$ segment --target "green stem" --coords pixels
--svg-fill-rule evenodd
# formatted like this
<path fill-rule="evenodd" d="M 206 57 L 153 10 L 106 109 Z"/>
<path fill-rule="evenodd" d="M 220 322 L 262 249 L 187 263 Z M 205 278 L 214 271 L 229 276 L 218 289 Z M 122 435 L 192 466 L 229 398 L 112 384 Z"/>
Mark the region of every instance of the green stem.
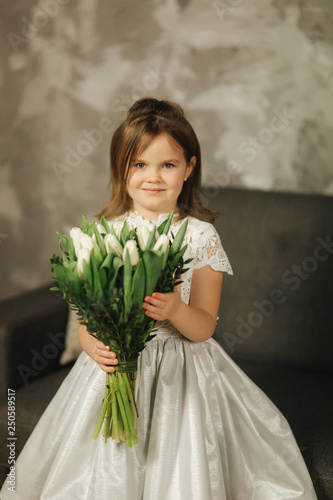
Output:
<path fill-rule="evenodd" d="M 117 400 L 119 407 L 123 423 L 124 431 L 124 435 L 125 439 L 127 442 L 128 447 L 131 447 L 132 445 L 131 435 L 128 422 L 127 415 L 128 408 L 125 410 L 126 401 L 123 401 L 121 387 L 121 381 L 119 384 L 119 390 L 116 392 Z M 128 407 L 128 403 L 127 406 Z"/>
<path fill-rule="evenodd" d="M 116 401 L 116 397 L 114 397 L 112 401 L 112 430 L 113 430 L 112 434 L 112 438 L 116 440 L 117 443 L 121 442 L 120 441 L 119 428 L 118 409 L 117 403 Z"/>
<path fill-rule="evenodd" d="M 105 396 L 103 401 L 102 408 L 99 418 L 98 422 L 93 435 L 93 439 L 96 439 L 98 436 L 100 431 L 103 424 L 104 418 L 107 411 L 108 406 L 107 389 L 108 381 L 108 377 L 106 376 L 105 392 Z"/>
<path fill-rule="evenodd" d="M 133 381 L 131 381 L 131 375 L 129 372 L 127 375 L 127 379 L 128 383 L 126 384 L 128 392 L 128 397 L 131 405 L 132 411 L 132 415 L 135 416 L 139 417 L 137 407 L 135 401 L 135 383 L 136 373 L 138 372 L 134 372 L 133 377 Z M 135 424 L 136 424 L 136 420 L 134 417 L 134 420 Z M 135 431 L 136 429 L 136 425 L 135 426 Z"/>
<path fill-rule="evenodd" d="M 134 405 L 132 405 L 128 395 L 130 394 L 132 399 L 131 389 L 129 385 L 128 374 L 124 373 L 119 375 L 121 375 L 121 380 L 119 384 L 119 388 L 122 396 L 122 400 L 124 405 L 124 409 L 126 413 L 128 427 L 129 431 L 129 435 L 126 442 L 131 443 L 129 447 L 131 447 L 133 441 L 133 444 L 137 444 L 138 442 L 134 423 L 136 418 Z"/>

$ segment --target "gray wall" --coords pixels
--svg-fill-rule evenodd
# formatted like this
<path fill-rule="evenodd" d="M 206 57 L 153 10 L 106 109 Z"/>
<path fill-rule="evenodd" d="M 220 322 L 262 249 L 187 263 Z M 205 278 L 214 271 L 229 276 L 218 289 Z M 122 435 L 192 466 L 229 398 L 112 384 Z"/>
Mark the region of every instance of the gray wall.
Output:
<path fill-rule="evenodd" d="M 66 232 L 74 225 L 80 224 L 82 212 L 90 218 L 105 205 L 109 196 L 108 188 L 109 174 L 108 150 L 112 132 L 124 117 L 127 108 L 135 99 L 145 95 L 176 100 L 184 107 L 201 141 L 204 160 L 205 200 L 208 206 L 216 185 L 333 195 L 332 142 L 333 108 L 332 90 L 333 34 L 333 9 L 331 0 L 275 0 L 180 0 L 176 1 L 94 0 L 1 0 L 1 72 L 0 247 L 1 277 L 0 298 L 6 298 L 48 282 L 51 278 L 49 259 L 57 250 L 56 230 Z"/>

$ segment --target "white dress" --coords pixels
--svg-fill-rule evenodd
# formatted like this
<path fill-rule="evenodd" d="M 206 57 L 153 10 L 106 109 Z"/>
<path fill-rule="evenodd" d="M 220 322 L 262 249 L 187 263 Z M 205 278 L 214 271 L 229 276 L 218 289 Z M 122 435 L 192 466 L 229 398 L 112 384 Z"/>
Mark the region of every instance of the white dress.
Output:
<path fill-rule="evenodd" d="M 157 336 L 149 342 L 139 357 L 136 395 L 139 414 L 138 423 L 138 445 L 128 448 L 126 443 L 118 444 L 110 439 L 105 443 L 101 434 L 95 441 L 92 436 L 98 419 L 104 394 L 105 374 L 86 353 L 82 353 L 37 424 L 16 463 L 16 493 L 9 492 L 5 481 L 0 496 L 2 500 L 284 500 L 317 500 L 308 471 L 288 423 L 285 418 L 272 402 L 244 373 L 213 338 L 198 344 L 185 338 L 168 321 L 160 322 Z M 214 269 L 232 274 L 232 270 L 218 234 L 211 224 L 188 216 L 189 222 L 184 242 L 189 243 L 184 258 L 194 257 L 189 270 L 182 276 L 181 295 L 184 302 L 189 303 L 193 270 L 208 264 Z M 130 227 L 137 227 L 143 219 L 137 212 L 131 212 L 126 219 Z M 175 233 L 182 222 L 172 223 L 171 230 Z M 168 214 L 160 214 L 158 225 Z"/>

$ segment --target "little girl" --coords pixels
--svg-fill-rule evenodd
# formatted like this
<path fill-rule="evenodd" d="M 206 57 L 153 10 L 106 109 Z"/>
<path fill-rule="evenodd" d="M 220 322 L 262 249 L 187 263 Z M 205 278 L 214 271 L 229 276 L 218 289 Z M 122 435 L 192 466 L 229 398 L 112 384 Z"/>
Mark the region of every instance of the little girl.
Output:
<path fill-rule="evenodd" d="M 213 224 L 215 213 L 204 206 L 200 199 L 201 162 L 199 142 L 178 104 L 144 97 L 130 108 L 127 118 L 115 132 L 111 145 L 111 173 L 112 195 L 109 204 L 98 215 L 99 219 L 103 214 L 110 224 L 126 221 L 132 229 L 147 220 L 159 225 L 173 209 L 175 213 L 170 230 L 175 234 L 186 216 L 189 222 L 184 240 L 188 245 L 184 258 L 192 258 L 188 271 L 182 275 L 183 283 L 171 293 L 155 293 L 145 298 L 143 306 L 148 316 L 157 320 L 157 335 L 147 345 L 139 357 L 136 396 L 138 408 L 138 445 L 128 448 L 125 442 L 118 444 L 110 439 L 105 443 L 101 434 L 96 441 L 92 439 L 104 395 L 105 373 L 116 370 L 118 359 L 103 344 L 90 335 L 83 326 L 79 326 L 79 337 L 83 351 L 38 423 L 17 461 L 16 475 L 17 481 L 16 493 L 9 492 L 5 483 L 1 491 L 1 499 L 44 500 L 316 500 L 316 496 L 306 467 L 291 430 L 285 418 L 268 398 L 242 371 L 212 337 L 216 325 L 221 293 L 223 271 L 232 274 L 232 270 Z"/>

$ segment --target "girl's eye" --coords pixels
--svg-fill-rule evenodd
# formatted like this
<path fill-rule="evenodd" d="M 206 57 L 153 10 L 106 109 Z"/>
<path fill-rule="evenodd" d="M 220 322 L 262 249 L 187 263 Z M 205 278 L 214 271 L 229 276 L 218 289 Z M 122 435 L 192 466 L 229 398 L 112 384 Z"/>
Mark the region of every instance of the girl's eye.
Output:
<path fill-rule="evenodd" d="M 165 163 L 164 166 L 169 169 L 170 168 L 174 167 L 175 166 L 171 163 Z"/>
<path fill-rule="evenodd" d="M 134 165 L 140 169 L 141 169 L 146 165 L 143 163 L 137 163 Z"/>

